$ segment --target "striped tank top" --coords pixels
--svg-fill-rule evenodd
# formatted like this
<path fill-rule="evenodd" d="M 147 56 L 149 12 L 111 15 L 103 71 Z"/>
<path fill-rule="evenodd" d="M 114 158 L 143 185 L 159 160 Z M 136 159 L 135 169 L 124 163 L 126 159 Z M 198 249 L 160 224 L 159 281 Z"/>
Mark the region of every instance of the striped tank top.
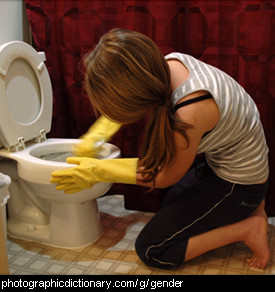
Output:
<path fill-rule="evenodd" d="M 218 123 L 212 131 L 201 139 L 198 150 L 198 154 L 205 153 L 207 162 L 216 175 L 230 182 L 247 185 L 260 183 L 266 180 L 269 174 L 268 157 L 268 149 L 258 110 L 253 100 L 243 88 L 235 80 L 225 73 L 214 67 L 196 59 L 192 56 L 180 53 L 172 53 L 164 57 L 167 59 L 176 59 L 182 62 L 189 71 L 189 76 L 187 80 L 173 92 L 172 97 L 174 107 L 180 99 L 194 92 L 201 90 L 205 90 L 211 94 L 218 107 L 220 113 L 220 117 Z"/>

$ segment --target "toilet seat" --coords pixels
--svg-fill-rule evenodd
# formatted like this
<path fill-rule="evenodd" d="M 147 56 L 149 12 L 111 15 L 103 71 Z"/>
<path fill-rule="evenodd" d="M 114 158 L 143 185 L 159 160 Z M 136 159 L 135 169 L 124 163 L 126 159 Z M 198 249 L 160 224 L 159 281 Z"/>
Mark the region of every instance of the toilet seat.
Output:
<path fill-rule="evenodd" d="M 34 139 L 38 142 L 45 140 L 45 135 L 51 130 L 52 106 L 52 89 L 49 75 L 46 67 L 43 61 L 42 55 L 29 45 L 20 41 L 13 41 L 0 46 L 0 148 L 3 146 L 11 151 L 18 151 L 24 149 L 26 142 Z"/>

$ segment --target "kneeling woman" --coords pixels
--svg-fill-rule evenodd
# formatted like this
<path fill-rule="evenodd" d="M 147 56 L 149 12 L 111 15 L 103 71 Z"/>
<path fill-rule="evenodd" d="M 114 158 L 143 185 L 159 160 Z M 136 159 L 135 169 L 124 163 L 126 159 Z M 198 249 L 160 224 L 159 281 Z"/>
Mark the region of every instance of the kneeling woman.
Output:
<path fill-rule="evenodd" d="M 253 252 L 252 257 L 247 260 L 249 265 L 263 269 L 267 264 L 270 256 L 267 241 L 267 219 L 264 209 L 264 200 L 268 186 L 269 169 L 268 164 L 268 150 L 262 126 L 257 108 L 252 99 L 238 83 L 225 73 L 186 54 L 172 53 L 164 57 L 151 39 L 137 32 L 115 29 L 103 36 L 98 44 L 85 60 L 87 68 L 86 81 L 87 90 L 92 104 L 99 113 L 108 118 L 104 126 L 113 125 L 118 129 L 120 125 L 132 123 L 145 117 L 148 123 L 140 159 L 99 160 L 85 157 L 73 158 L 67 162 L 80 164 L 76 167 L 65 171 L 57 171 L 52 174 L 52 182 L 58 184 L 57 188 L 69 192 L 75 191 L 90 187 L 99 181 L 132 183 L 153 188 L 162 188 L 171 187 L 164 199 L 162 208 L 143 229 L 136 241 L 136 250 L 139 256 L 146 264 L 163 268 L 176 268 L 182 263 L 213 249 L 238 241 L 243 241 Z M 90 156 L 95 135 L 93 126 L 90 131 L 76 148 L 75 153 L 81 156 Z M 203 165 L 192 168 L 196 156 L 202 153 L 207 157 Z"/>

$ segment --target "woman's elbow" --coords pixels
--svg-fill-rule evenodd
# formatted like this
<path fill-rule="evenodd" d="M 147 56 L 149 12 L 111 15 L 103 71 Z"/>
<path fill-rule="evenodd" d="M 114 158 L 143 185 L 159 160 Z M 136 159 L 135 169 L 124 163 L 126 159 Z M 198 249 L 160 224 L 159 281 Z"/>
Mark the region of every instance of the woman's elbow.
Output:
<path fill-rule="evenodd" d="M 155 183 L 155 188 L 162 189 L 164 189 L 172 186 L 178 182 L 181 178 L 181 176 L 178 180 L 176 177 L 169 177 L 164 175 L 160 173 L 160 174 L 156 176 Z"/>

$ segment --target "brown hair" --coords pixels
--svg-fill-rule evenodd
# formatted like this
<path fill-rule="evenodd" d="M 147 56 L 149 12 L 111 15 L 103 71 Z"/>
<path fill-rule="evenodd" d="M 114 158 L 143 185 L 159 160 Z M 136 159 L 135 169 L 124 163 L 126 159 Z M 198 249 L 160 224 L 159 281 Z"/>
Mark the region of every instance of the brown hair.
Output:
<path fill-rule="evenodd" d="M 144 181 L 153 181 L 158 170 L 172 161 L 175 152 L 174 131 L 178 131 L 188 140 L 185 130 L 191 126 L 176 119 L 173 109 L 171 99 L 171 94 L 170 73 L 168 65 L 162 54 L 154 42 L 143 34 L 137 32 L 121 29 L 114 29 L 103 35 L 95 49 L 85 58 L 85 64 L 87 69 L 86 76 L 86 88 L 91 102 L 95 110 L 115 121 L 124 124 L 132 123 L 144 118 L 148 113 L 149 121 L 145 134 L 145 138 L 142 150 L 141 164 L 144 168 L 144 174 L 147 173 L 144 177 Z"/>

